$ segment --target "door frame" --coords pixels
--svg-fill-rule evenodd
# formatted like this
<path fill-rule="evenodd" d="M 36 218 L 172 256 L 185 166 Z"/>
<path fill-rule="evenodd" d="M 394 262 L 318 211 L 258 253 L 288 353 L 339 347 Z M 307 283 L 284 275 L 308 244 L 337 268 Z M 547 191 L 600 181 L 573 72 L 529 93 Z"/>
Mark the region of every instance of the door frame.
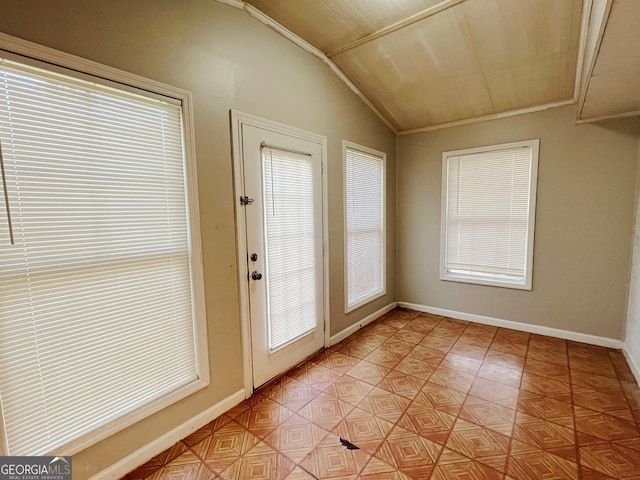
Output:
<path fill-rule="evenodd" d="M 245 195 L 244 186 L 244 154 L 242 148 L 242 126 L 247 125 L 306 140 L 321 145 L 322 217 L 323 279 L 323 304 L 324 346 L 328 347 L 330 339 L 329 292 L 328 192 L 327 177 L 327 140 L 324 136 L 249 114 L 230 109 L 234 192 L 233 200 L 235 216 L 239 302 L 241 323 L 243 374 L 243 386 L 246 399 L 252 395 L 254 383 L 252 365 L 251 331 L 249 301 L 248 262 L 248 255 L 246 237 L 246 207 L 240 206 L 240 197 Z"/>

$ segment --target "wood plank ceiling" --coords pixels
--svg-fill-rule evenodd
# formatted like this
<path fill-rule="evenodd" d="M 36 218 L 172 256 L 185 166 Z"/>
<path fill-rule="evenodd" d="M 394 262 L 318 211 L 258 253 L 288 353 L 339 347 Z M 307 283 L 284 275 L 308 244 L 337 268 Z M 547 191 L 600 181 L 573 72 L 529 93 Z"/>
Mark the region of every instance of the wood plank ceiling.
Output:
<path fill-rule="evenodd" d="M 406 0 L 247 0 L 254 6 L 314 46 L 330 58 L 398 131 L 403 132 L 520 110 L 573 101 L 583 0 Z"/>
<path fill-rule="evenodd" d="M 582 98 L 578 110 L 578 121 L 589 120 L 620 116 L 640 116 L 640 0 L 614 0 L 607 4 L 608 10 L 602 23 L 596 25 L 599 29 L 601 42 L 587 72 Z"/>

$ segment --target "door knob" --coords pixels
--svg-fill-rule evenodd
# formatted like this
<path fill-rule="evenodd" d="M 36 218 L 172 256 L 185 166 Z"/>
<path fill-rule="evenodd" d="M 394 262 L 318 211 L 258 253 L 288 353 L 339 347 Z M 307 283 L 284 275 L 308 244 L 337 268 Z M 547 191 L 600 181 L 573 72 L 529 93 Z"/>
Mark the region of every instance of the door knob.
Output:
<path fill-rule="evenodd" d="M 262 274 L 257 272 L 258 271 L 253 271 L 251 275 L 251 278 L 254 280 L 258 280 L 262 279 Z"/>

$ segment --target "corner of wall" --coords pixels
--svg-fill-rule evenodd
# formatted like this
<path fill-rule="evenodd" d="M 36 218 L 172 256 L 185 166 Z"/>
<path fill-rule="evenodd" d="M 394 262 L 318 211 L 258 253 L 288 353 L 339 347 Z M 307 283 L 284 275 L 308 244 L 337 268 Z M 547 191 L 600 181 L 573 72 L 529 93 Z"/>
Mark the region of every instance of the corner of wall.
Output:
<path fill-rule="evenodd" d="M 625 322 L 623 352 L 632 371 L 638 383 L 640 384 L 640 235 L 638 235 L 640 208 L 640 136 L 638 139 L 638 163 L 636 179 L 636 205 L 634 223 L 634 227 L 632 233 L 633 248 L 631 261 L 628 300 L 627 314 Z"/>

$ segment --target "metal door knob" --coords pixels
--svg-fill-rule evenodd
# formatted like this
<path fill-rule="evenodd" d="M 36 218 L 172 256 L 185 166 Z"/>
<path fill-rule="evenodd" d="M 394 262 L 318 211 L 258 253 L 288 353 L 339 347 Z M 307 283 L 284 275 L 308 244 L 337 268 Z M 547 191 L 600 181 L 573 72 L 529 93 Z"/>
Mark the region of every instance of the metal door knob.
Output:
<path fill-rule="evenodd" d="M 257 272 L 258 271 L 253 271 L 251 275 L 251 278 L 254 280 L 258 280 L 262 279 L 262 274 Z"/>

